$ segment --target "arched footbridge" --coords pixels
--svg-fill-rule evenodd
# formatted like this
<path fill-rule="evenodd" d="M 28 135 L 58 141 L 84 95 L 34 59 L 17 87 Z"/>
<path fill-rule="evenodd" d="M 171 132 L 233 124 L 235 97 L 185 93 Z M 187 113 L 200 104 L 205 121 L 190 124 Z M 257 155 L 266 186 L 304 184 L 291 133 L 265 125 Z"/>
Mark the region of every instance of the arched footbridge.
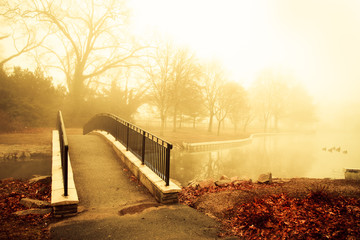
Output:
<path fill-rule="evenodd" d="M 67 135 L 61 112 L 58 113 L 58 129 L 53 131 L 53 154 L 52 177 L 52 197 L 51 202 L 53 206 L 55 215 L 64 216 L 75 214 L 78 209 L 79 199 L 82 205 L 88 208 L 125 205 L 130 202 L 145 202 L 172 203 L 177 202 L 178 192 L 182 189 L 170 180 L 170 152 L 173 146 L 166 141 L 112 114 L 105 113 L 96 115 L 83 126 L 83 135 Z"/>

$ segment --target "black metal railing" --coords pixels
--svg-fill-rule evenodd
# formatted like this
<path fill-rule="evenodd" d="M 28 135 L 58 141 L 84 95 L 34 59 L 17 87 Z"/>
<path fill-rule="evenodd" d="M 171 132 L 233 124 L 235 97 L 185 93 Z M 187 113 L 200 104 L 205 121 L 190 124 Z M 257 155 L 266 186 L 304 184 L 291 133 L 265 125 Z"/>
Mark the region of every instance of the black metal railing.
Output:
<path fill-rule="evenodd" d="M 67 136 L 66 134 L 65 127 L 61 111 L 59 111 L 57 117 L 57 128 L 59 133 L 60 149 L 61 156 L 62 172 L 63 176 L 64 192 L 64 196 L 68 196 L 68 148 L 69 150 Z"/>
<path fill-rule="evenodd" d="M 172 145 L 164 140 L 132 124 L 112 114 L 106 113 L 102 113 L 96 115 L 87 122 L 83 129 L 83 133 L 86 134 L 94 130 L 102 130 L 111 134 L 115 139 L 123 144 L 126 148 L 126 150 L 131 152 L 153 171 L 162 179 L 164 180 L 167 186 L 169 185 L 170 165 L 170 150 L 172 149 Z"/>

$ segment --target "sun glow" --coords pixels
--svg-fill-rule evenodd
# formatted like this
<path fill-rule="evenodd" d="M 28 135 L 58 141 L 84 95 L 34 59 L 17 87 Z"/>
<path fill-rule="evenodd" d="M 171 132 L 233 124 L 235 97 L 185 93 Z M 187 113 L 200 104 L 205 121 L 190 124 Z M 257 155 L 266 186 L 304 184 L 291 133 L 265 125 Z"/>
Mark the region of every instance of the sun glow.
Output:
<path fill-rule="evenodd" d="M 265 68 L 283 69 L 288 72 L 292 72 L 295 78 L 304 83 L 306 87 L 317 99 L 333 101 L 358 99 L 358 95 L 354 89 L 354 85 L 358 85 L 360 74 L 359 68 L 354 65 L 360 54 L 360 47 L 356 42 L 360 42 L 360 5 L 355 1 L 344 2 L 335 0 L 331 1 L 292 1 L 276 0 L 266 1 L 262 0 L 248 1 L 229 0 L 225 1 L 213 0 L 208 1 L 202 0 L 193 1 L 189 0 L 176 1 L 160 0 L 146 1 L 132 0 L 129 5 L 133 10 L 133 30 L 137 34 L 150 39 L 154 31 L 172 37 L 177 43 L 189 45 L 197 54 L 201 58 L 215 58 L 221 61 L 229 71 L 232 79 L 241 83 L 246 86 L 250 85 L 260 71 Z"/>
<path fill-rule="evenodd" d="M 282 49 L 283 44 L 278 41 L 276 35 L 276 29 L 272 28 L 271 19 L 266 10 L 267 6 L 266 2 L 240 1 L 168 1 L 158 0 L 156 1 L 135 1 L 131 2 L 134 10 L 134 26 L 136 34 L 150 34 L 146 36 L 151 36 L 152 31 L 163 33 L 173 38 L 177 43 L 189 45 L 195 50 L 199 57 L 204 58 L 216 58 L 222 61 L 232 72 L 234 80 L 239 80 L 240 73 L 244 73 L 242 77 L 249 78 L 260 69 L 275 62 L 279 63 L 283 60 L 285 53 Z"/>
<path fill-rule="evenodd" d="M 317 101 L 332 102 L 344 101 L 360 102 L 360 97 L 358 93 L 360 78 L 359 58 L 360 54 L 360 1 L 354 0 L 343 1 L 339 0 L 253 0 L 249 1 L 241 0 L 128 0 L 127 4 L 131 10 L 130 29 L 137 37 L 147 40 L 157 37 L 167 37 L 172 39 L 176 44 L 189 46 L 201 60 L 214 59 L 223 63 L 224 68 L 228 70 L 231 80 L 239 82 L 246 87 L 251 85 L 262 69 L 269 68 L 292 73 L 293 77 L 304 84 Z M 53 69 L 52 76 L 61 83 L 64 76 Z M 26 62 L 34 63 L 22 56 L 12 61 L 16 63 Z M 54 41 L 53 45 L 63 48 Z M 104 56 L 110 54 L 103 52 Z M 4 52 L 12 47 L 7 47 Z M 13 46 L 11 41 L 8 45 Z"/>

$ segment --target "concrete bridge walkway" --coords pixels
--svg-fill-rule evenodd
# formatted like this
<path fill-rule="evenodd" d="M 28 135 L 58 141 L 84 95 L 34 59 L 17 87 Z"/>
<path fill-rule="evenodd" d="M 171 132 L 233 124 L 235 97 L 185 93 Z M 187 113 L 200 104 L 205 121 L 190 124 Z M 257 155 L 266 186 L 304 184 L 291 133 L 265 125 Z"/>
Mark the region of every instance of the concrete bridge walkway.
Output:
<path fill-rule="evenodd" d="M 173 205 L 160 205 L 147 190 L 134 179 L 110 146 L 99 136 L 91 134 L 87 135 L 68 135 L 69 143 L 69 152 L 76 186 L 79 198 L 79 214 L 51 225 L 51 239 L 216 239 L 218 230 L 216 222 L 203 214 L 189 207 L 177 204 Z"/>

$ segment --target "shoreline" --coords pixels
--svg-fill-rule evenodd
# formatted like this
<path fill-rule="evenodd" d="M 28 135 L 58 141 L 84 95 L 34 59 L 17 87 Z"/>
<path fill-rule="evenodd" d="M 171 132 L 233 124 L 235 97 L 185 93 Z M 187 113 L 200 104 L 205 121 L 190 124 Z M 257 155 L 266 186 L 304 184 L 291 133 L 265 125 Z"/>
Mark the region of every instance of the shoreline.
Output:
<path fill-rule="evenodd" d="M 251 144 L 253 139 L 257 137 L 276 136 L 286 135 L 299 134 L 313 134 L 316 132 L 281 132 L 277 133 L 256 133 L 250 134 L 250 136 L 246 138 L 235 139 L 231 140 L 216 141 L 202 142 L 189 143 L 185 142 L 182 143 L 182 149 L 186 151 L 192 152 L 205 151 L 218 149 L 230 147 L 241 146 L 247 144 Z"/>

